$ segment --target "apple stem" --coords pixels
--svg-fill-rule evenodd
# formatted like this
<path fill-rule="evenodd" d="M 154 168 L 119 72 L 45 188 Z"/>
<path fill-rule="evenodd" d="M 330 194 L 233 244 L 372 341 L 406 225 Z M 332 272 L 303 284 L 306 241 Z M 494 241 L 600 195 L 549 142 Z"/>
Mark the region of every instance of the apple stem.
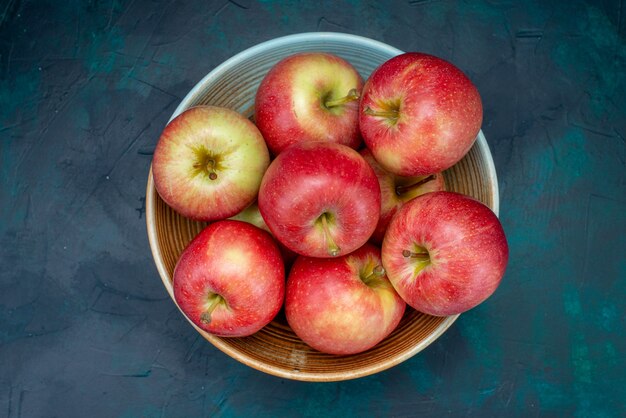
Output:
<path fill-rule="evenodd" d="M 429 256 L 428 252 L 418 252 L 420 253 L 413 252 L 409 250 L 403 250 L 402 253 L 403 257 L 408 258 L 415 258 L 419 259 L 426 260 L 430 257 Z"/>
<path fill-rule="evenodd" d="M 363 277 L 363 282 L 368 285 L 373 285 L 374 283 L 379 281 L 379 279 L 385 275 L 385 270 L 383 266 L 379 265 L 377 265 L 377 266 L 373 268 L 372 272 L 364 278 Z"/>
<path fill-rule="evenodd" d="M 324 106 L 328 108 L 343 105 L 343 104 L 357 100 L 360 98 L 359 94 L 356 89 L 351 89 L 346 96 L 333 100 L 329 100 L 325 101 Z"/>
<path fill-rule="evenodd" d="M 328 215 L 329 214 L 325 213 L 321 215 L 321 221 L 323 230 L 325 234 L 326 240 L 328 244 L 328 254 L 333 257 L 337 256 L 340 251 L 340 247 L 336 244 L 331 235 L 328 223 Z"/>
<path fill-rule="evenodd" d="M 398 110 L 392 109 L 393 110 L 381 111 L 375 111 L 368 106 L 364 108 L 364 112 L 366 115 L 373 116 L 382 117 L 397 120 L 399 116 L 399 114 Z"/>
<path fill-rule="evenodd" d="M 216 163 L 214 159 L 209 159 L 206 163 L 205 168 L 207 172 L 210 179 L 213 180 L 217 179 L 217 175 L 215 171 L 215 167 Z M 196 163 L 192 166 L 195 168 L 200 168 L 204 165 L 201 163 Z"/>
<path fill-rule="evenodd" d="M 213 293 L 211 293 L 208 298 L 209 299 L 209 303 L 206 309 L 200 316 L 200 321 L 208 326 L 211 322 L 211 317 L 213 312 L 218 305 L 222 303 L 224 299 L 220 295 Z"/>
<path fill-rule="evenodd" d="M 430 181 L 435 179 L 436 175 L 429 175 L 429 176 L 412 184 L 403 186 L 397 186 L 395 191 L 398 196 L 415 189 Z"/>

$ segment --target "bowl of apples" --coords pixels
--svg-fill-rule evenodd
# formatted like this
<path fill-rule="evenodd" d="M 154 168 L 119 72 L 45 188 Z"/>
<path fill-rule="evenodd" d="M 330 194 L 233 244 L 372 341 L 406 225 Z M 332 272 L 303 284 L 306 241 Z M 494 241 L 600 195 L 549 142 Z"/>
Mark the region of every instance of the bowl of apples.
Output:
<path fill-rule="evenodd" d="M 427 54 L 406 53 L 383 43 L 358 36 L 335 33 L 304 33 L 270 40 L 237 54 L 210 72 L 183 99 L 159 138 L 147 183 L 146 212 L 149 243 L 162 282 L 183 315 L 202 336 L 225 354 L 255 369 L 284 378 L 308 381 L 339 381 L 381 372 L 414 356 L 442 335 L 462 313 L 486 300 L 500 284 L 508 258 L 506 240 L 498 219 L 499 201 L 495 167 L 481 127 L 482 105 L 476 88 L 460 70 L 445 61 Z"/>

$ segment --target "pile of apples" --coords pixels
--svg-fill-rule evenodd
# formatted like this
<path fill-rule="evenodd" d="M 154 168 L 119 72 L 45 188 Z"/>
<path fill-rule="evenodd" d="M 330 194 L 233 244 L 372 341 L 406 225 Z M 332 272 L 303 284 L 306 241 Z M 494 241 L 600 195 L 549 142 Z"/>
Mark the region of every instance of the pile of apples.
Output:
<path fill-rule="evenodd" d="M 176 303 L 194 324 L 212 334 L 224 337 L 248 337 L 270 323 L 283 307 L 289 327 L 310 347 L 329 354 L 355 354 L 375 346 L 396 328 L 407 306 L 429 315 L 444 316 L 465 312 L 487 299 L 499 285 L 508 260 L 508 247 L 501 224 L 492 210 L 473 198 L 446 190 L 442 171 L 457 163 L 471 149 L 482 124 L 482 103 L 476 87 L 456 66 L 439 58 L 421 53 L 406 53 L 390 59 L 375 70 L 365 83 L 352 64 L 328 53 L 299 53 L 283 59 L 268 72 L 256 92 L 254 122 L 229 109 L 202 105 L 183 112 L 166 126 L 155 150 L 152 168 L 156 189 L 165 202 L 184 217 L 211 222 L 185 249 L 175 267 L 173 282 Z"/>

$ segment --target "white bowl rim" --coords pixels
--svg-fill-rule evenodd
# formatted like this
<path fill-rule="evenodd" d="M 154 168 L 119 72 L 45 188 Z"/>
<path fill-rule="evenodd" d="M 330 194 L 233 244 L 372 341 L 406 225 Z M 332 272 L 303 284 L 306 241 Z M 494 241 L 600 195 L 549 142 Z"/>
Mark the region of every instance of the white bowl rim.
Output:
<path fill-rule="evenodd" d="M 231 57 L 216 67 L 198 82 L 189 92 L 181 102 L 172 115 L 170 121 L 184 111 L 191 104 L 193 100 L 206 83 L 251 57 L 270 49 L 294 43 L 318 40 L 342 41 L 376 48 L 381 51 L 387 52 L 393 55 L 398 55 L 404 52 L 381 42 L 357 35 L 332 32 L 307 32 L 303 33 L 294 34 L 268 40 L 244 50 Z"/>
<path fill-rule="evenodd" d="M 185 316 L 192 326 L 217 348 L 238 361 L 251 367 L 269 374 L 288 379 L 308 381 L 335 381 L 353 379 L 377 373 L 388 369 L 407 360 L 423 350 L 443 334 L 456 320 L 461 315 L 454 315 L 448 317 L 426 338 L 409 350 L 380 364 L 368 365 L 349 373 L 345 372 L 311 373 L 306 372 L 288 371 L 259 361 L 239 352 L 235 352 L 218 338 L 206 333 L 195 325 Z M 283 36 L 260 43 L 234 55 L 213 69 L 205 76 L 187 93 L 170 118 L 168 123 L 186 109 L 192 105 L 195 98 L 208 82 L 242 62 L 266 50 L 294 43 L 326 39 L 332 41 L 341 41 L 374 48 L 392 55 L 398 55 L 405 52 L 385 43 L 357 35 L 332 32 L 307 32 Z M 146 213 L 147 233 L 154 261 L 162 281 L 172 300 L 176 303 L 171 282 L 163 259 L 158 256 L 160 249 L 157 237 L 156 223 L 152 221 L 148 215 L 154 212 L 153 203 L 156 191 L 154 187 L 152 172 L 150 167 L 146 191 Z M 499 216 L 499 192 L 495 165 L 486 139 L 481 129 L 477 137 L 480 151 L 485 161 L 489 179 L 492 185 L 493 212 Z"/>

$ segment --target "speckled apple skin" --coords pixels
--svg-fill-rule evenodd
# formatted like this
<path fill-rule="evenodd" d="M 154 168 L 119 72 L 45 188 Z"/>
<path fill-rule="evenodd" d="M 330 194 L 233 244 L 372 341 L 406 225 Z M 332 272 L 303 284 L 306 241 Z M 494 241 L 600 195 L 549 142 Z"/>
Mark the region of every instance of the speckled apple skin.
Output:
<path fill-rule="evenodd" d="M 462 313 L 478 305 L 491 296 L 501 282 L 508 260 L 508 247 L 504 231 L 497 217 L 487 206 L 472 198 L 458 193 L 441 191 L 422 195 L 405 204 L 390 222 L 382 246 L 382 263 L 391 282 L 402 298 L 416 310 L 436 316 L 446 316 Z M 425 249 L 430 253 L 431 264 L 416 272 L 419 265 L 414 259 L 403 257 L 403 250 L 416 251 L 416 245 Z"/>
<path fill-rule="evenodd" d="M 173 282 L 175 299 L 179 307 L 194 324 L 211 334 L 224 337 L 241 337 L 253 334 L 272 321 L 282 306 L 284 300 L 285 284 L 285 271 L 280 252 L 276 244 L 268 233 L 246 222 L 231 220 L 214 222 L 199 233 L 185 249 L 175 267 Z M 203 323 L 200 319 L 206 308 L 208 296 L 213 293 L 221 295 L 227 304 L 219 306 L 212 312 L 210 324 Z"/>
<path fill-rule="evenodd" d="M 443 171 L 458 162 L 471 148 L 480 130 L 483 113 L 480 95 L 473 83 L 455 65 L 436 57 L 421 53 L 405 53 L 388 60 L 376 69 L 365 83 L 360 104 L 359 123 L 363 139 L 375 158 L 386 170 L 402 176 L 421 176 Z M 399 115 L 396 124 L 385 118 L 366 114 L 364 109 L 369 108 L 375 111 L 384 110 L 386 103 L 399 103 Z"/>
<path fill-rule="evenodd" d="M 277 63 L 262 80 L 255 98 L 255 122 L 262 133 L 271 152 L 276 156 L 291 144 L 304 141 L 325 141 L 344 144 L 355 149 L 362 143 L 358 127 L 358 100 L 328 109 L 323 104 L 324 98 L 337 99 L 346 96 L 352 88 L 360 93 L 363 86 L 363 79 L 352 65 L 338 56 L 326 53 L 299 53 L 286 58 Z"/>
<path fill-rule="evenodd" d="M 394 330 L 402 318 L 406 305 L 384 275 L 381 279 L 381 283 L 374 287 L 367 286 L 359 276 L 360 270 L 370 271 L 374 267 L 380 264 L 380 250 L 371 244 L 367 244 L 347 256 L 331 259 L 300 257 L 296 260 L 288 278 L 285 305 L 285 312 L 289 325 L 304 342 L 317 350 L 331 354 L 355 354 L 371 348 L 380 342 Z"/>
<path fill-rule="evenodd" d="M 168 124 L 163 131 L 156 146 L 152 163 L 152 170 L 155 186 L 162 199 L 179 214 L 191 219 L 203 221 L 220 220 L 237 214 L 255 200 L 262 177 L 269 164 L 269 152 L 261 134 L 254 124 L 238 113 L 229 109 L 212 106 L 198 106 L 187 110 L 179 115 Z M 217 179 L 211 180 L 205 175 L 193 175 L 196 158 L 194 151 L 198 147 L 202 147 L 221 156 L 220 168 L 217 172 Z"/>
<path fill-rule="evenodd" d="M 288 248 L 299 254 L 312 257 L 329 257 L 328 244 L 323 230 L 316 222 L 323 213 L 333 213 L 334 220 L 329 226 L 333 239 L 340 249 L 337 256 L 344 255 L 362 246 L 369 239 L 377 224 L 380 212 L 380 188 L 374 172 L 358 152 L 344 145 L 324 142 L 312 142 L 292 145 L 277 157 L 271 164 L 263 178 L 259 192 L 258 203 L 260 212 L 273 235 Z"/>

